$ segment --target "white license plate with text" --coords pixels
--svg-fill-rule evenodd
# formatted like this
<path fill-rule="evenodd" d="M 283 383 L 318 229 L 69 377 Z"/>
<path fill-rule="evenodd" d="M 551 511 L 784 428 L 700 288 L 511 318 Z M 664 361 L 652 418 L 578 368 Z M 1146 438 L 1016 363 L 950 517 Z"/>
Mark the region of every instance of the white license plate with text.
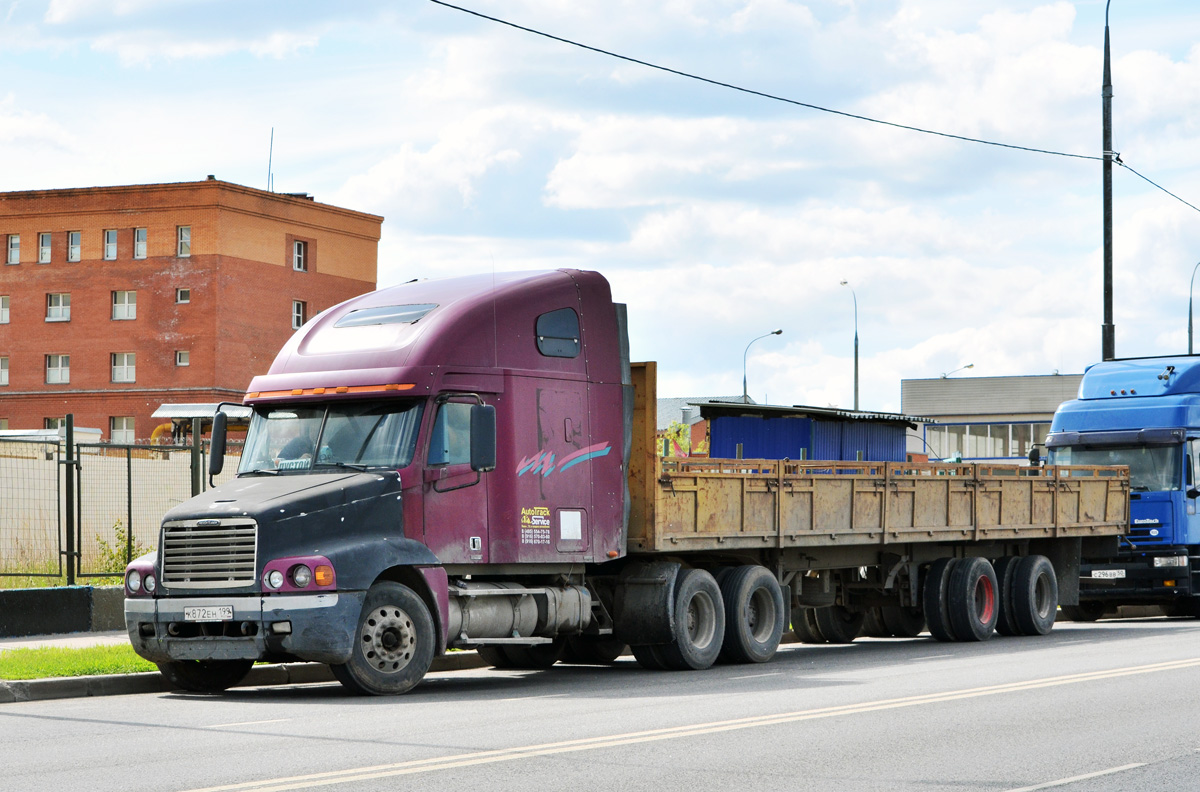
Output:
<path fill-rule="evenodd" d="M 222 606 L 201 606 L 184 608 L 184 620 L 190 622 L 213 622 L 228 621 L 233 619 L 233 608 L 230 604 Z"/>
<path fill-rule="evenodd" d="M 1115 569 L 1111 570 L 1091 570 L 1091 577 L 1094 579 L 1121 579 L 1126 577 L 1126 571 L 1122 569 Z"/>

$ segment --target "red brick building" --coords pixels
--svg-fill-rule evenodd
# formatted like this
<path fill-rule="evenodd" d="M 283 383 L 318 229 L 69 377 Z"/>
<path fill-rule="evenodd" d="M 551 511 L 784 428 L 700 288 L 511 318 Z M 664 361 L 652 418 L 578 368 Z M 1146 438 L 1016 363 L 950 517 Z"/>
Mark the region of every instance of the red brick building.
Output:
<path fill-rule="evenodd" d="M 306 196 L 276 194 L 210 178 L 201 182 L 0 193 L 0 429 L 52 428 L 68 413 L 74 413 L 76 426 L 100 428 L 104 439 L 122 443 L 149 438 L 157 425 L 150 415 L 163 402 L 240 401 L 252 376 L 266 371 L 276 353 L 299 324 L 336 303 L 375 288 L 381 217 L 318 203 Z"/>

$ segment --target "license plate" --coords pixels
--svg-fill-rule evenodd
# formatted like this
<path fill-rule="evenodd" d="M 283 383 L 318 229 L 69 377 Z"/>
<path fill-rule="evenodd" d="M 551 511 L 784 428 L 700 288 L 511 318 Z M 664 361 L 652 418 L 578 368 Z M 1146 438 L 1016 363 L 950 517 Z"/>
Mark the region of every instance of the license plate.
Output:
<path fill-rule="evenodd" d="M 1092 579 L 1121 579 L 1126 577 L 1126 571 L 1122 569 L 1116 569 L 1112 570 L 1092 570 L 1091 575 Z"/>
<path fill-rule="evenodd" d="M 184 607 L 184 620 L 191 622 L 213 622 L 228 621 L 233 619 L 233 608 L 230 604 L 225 606 Z"/>

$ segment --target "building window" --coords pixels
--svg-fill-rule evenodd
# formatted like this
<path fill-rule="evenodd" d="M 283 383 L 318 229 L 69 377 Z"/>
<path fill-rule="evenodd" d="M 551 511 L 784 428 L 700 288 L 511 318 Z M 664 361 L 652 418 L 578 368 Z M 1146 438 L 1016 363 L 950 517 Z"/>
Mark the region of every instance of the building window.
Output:
<path fill-rule="evenodd" d="M 81 232 L 77 231 L 72 231 L 67 233 L 68 239 L 67 260 L 70 262 L 79 262 L 81 259 Z"/>
<path fill-rule="evenodd" d="M 114 444 L 123 444 L 128 445 L 133 444 L 135 440 L 134 425 L 134 419 L 131 415 L 126 417 L 110 417 L 110 442 Z"/>
<path fill-rule="evenodd" d="M 9 383 L 9 359 L 6 355 L 0 358 L 0 386 L 7 386 Z"/>
<path fill-rule="evenodd" d="M 9 429 L 8 420 L 7 418 L 0 418 L 0 430 L 5 430 Z"/>
<path fill-rule="evenodd" d="M 190 303 L 190 288 L 176 288 L 176 303 L 181 304 Z"/>
<path fill-rule="evenodd" d="M 132 320 L 136 318 L 136 291 L 114 291 L 112 294 L 112 320 Z"/>
<path fill-rule="evenodd" d="M 116 383 L 127 382 L 135 382 L 136 378 L 136 353 L 114 353 L 111 355 L 112 373 L 112 382 Z"/>
<path fill-rule="evenodd" d="M 47 384 L 68 384 L 70 380 L 69 370 L 70 360 L 70 355 L 56 354 L 46 355 L 46 380 Z"/>
<path fill-rule="evenodd" d="M 0 324 L 5 324 L 9 323 L 10 305 L 10 296 L 4 295 L 0 297 Z"/>
<path fill-rule="evenodd" d="M 65 428 L 65 417 L 56 417 L 52 418 L 44 418 L 44 428 L 55 430 Z"/>
<path fill-rule="evenodd" d="M 47 305 L 46 322 L 59 321 L 70 321 L 70 293 L 52 293 L 47 295 Z"/>
<path fill-rule="evenodd" d="M 293 241 L 293 268 L 297 271 L 307 271 L 307 243 L 303 241 Z"/>
<path fill-rule="evenodd" d="M 51 243 L 52 237 L 50 232 L 43 232 L 39 234 L 39 263 L 51 263 Z"/>
<path fill-rule="evenodd" d="M 7 236 L 7 256 L 6 263 L 10 265 L 15 265 L 20 263 L 20 234 L 11 234 Z"/>
<path fill-rule="evenodd" d="M 180 350 L 175 352 L 175 362 L 176 366 L 185 367 L 190 365 L 190 352 L 186 350 Z"/>
<path fill-rule="evenodd" d="M 179 226 L 177 229 L 177 256 L 182 257 L 187 257 L 191 255 L 191 226 Z"/>
<path fill-rule="evenodd" d="M 147 256 L 147 228 L 136 228 L 134 231 L 134 259 L 145 259 Z"/>
<path fill-rule="evenodd" d="M 117 256 L 117 230 L 106 230 L 103 232 L 104 244 L 104 249 L 103 256 L 104 260 L 116 260 Z"/>
<path fill-rule="evenodd" d="M 295 330 L 301 328 L 307 319 L 306 305 L 305 301 L 293 300 L 292 305 L 292 328 Z"/>

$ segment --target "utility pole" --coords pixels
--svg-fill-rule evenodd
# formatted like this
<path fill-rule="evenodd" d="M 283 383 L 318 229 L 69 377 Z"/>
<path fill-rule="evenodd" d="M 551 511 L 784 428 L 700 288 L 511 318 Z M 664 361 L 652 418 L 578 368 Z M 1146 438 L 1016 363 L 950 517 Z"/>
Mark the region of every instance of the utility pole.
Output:
<path fill-rule="evenodd" d="M 1113 322 L 1113 253 L 1112 230 L 1113 217 L 1112 196 L 1112 165 L 1113 161 L 1112 138 L 1112 104 L 1113 90 L 1111 81 L 1110 48 L 1108 17 L 1109 0 L 1106 4 L 1102 98 L 1103 134 L 1103 275 L 1104 323 L 1102 327 L 1102 359 L 1106 361 L 1115 359 L 1115 328 Z"/>

